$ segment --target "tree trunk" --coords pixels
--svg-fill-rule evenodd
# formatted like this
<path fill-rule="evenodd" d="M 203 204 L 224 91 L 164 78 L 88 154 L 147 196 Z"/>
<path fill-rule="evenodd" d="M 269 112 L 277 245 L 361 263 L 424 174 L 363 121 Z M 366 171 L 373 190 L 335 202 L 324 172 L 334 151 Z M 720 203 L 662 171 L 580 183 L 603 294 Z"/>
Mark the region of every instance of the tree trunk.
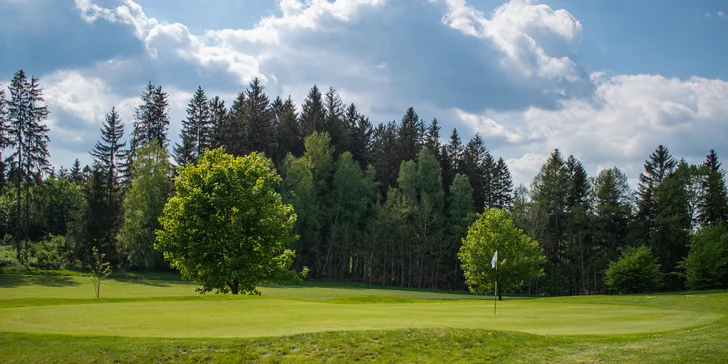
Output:
<path fill-rule="evenodd" d="M 502 301 L 502 288 L 499 288 L 498 291 L 498 300 L 501 301 Z"/>
<path fill-rule="evenodd" d="M 238 280 L 234 280 L 231 288 L 232 292 L 232 294 L 236 295 L 239 294 L 239 282 Z"/>

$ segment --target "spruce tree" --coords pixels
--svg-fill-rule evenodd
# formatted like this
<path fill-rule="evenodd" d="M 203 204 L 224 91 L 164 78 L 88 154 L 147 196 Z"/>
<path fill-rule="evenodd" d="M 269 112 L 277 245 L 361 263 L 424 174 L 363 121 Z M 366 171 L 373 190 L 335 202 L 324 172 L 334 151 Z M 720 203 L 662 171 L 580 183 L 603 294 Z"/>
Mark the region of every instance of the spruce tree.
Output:
<path fill-rule="evenodd" d="M 269 100 L 267 96 L 263 91 L 264 87 L 257 77 L 249 84 L 249 88 L 246 92 L 244 122 L 246 142 L 246 154 L 250 152 L 262 152 L 271 158 L 276 148 L 274 144 L 275 140 L 273 124 L 273 116 L 269 107 Z"/>
<path fill-rule="evenodd" d="M 450 165 L 452 166 L 453 170 L 459 173 L 463 173 L 460 168 L 459 163 L 462 157 L 462 154 L 464 150 L 461 139 L 458 133 L 456 128 L 454 128 L 451 134 L 447 148 L 447 152 L 450 159 Z"/>
<path fill-rule="evenodd" d="M 473 198 L 475 211 L 479 213 L 483 212 L 486 206 L 486 190 L 485 183 L 490 181 L 485 179 L 483 172 L 484 162 L 489 155 L 485 147 L 482 137 L 477 133 L 468 143 L 461 154 L 461 158 L 458 162 L 459 172 L 465 174 L 469 179 L 474 192 Z"/>
<path fill-rule="evenodd" d="M 303 154 L 303 138 L 295 105 L 289 94 L 283 105 L 280 112 L 280 120 L 277 126 L 277 130 L 276 134 L 278 151 L 276 161 L 282 161 L 289 152 L 294 156 L 299 157 Z"/>
<path fill-rule="evenodd" d="M 649 240 L 651 235 L 654 231 L 654 225 L 656 217 L 655 196 L 655 190 L 663 180 L 673 173 L 677 164 L 676 160 L 671 156 L 668 149 L 664 145 L 659 145 L 644 164 L 645 171 L 640 174 L 637 195 L 637 222 L 640 228 L 640 235 L 643 242 Z"/>
<path fill-rule="evenodd" d="M 426 131 L 425 136 L 424 146 L 430 150 L 439 160 L 440 158 L 440 151 L 441 147 L 440 142 L 440 127 L 436 118 L 435 117 L 429 126 L 428 126 Z"/>
<path fill-rule="evenodd" d="M 182 121 L 182 129 L 180 135 L 180 143 L 177 143 L 174 148 L 174 154 L 178 165 L 194 164 L 200 156 L 204 153 L 205 149 L 211 148 L 213 136 L 210 104 L 202 88 L 199 85 L 197 90 L 193 97 L 190 101 L 186 110 L 187 114 L 187 118 Z"/>
<path fill-rule="evenodd" d="M 248 149 L 246 133 L 246 116 L 246 103 L 245 92 L 240 92 L 234 101 L 227 115 L 224 130 L 224 145 L 227 152 L 235 156 L 241 156 L 245 154 Z"/>
<path fill-rule="evenodd" d="M 47 118 L 49 113 L 47 107 L 41 104 L 45 101 L 37 77 L 32 76 L 29 81 L 25 73 L 22 69 L 14 74 L 9 87 L 10 93 L 7 110 L 9 144 L 13 152 L 7 159 L 16 171 L 15 177 L 17 214 L 16 237 L 17 258 L 22 261 L 21 252 L 21 240 L 25 240 L 25 249 L 28 250 L 28 233 L 30 222 L 31 186 L 42 180 L 42 173 L 50 168 L 48 146 L 49 138 L 47 134 L 49 130 L 46 124 L 42 123 Z M 24 205 L 25 215 L 21 217 L 21 205 Z M 21 188 L 25 185 L 25 198 L 23 198 Z"/>
<path fill-rule="evenodd" d="M 698 221 L 703 225 L 708 225 L 712 226 L 718 223 L 719 221 L 728 222 L 728 200 L 725 181 L 725 173 L 721 168 L 721 164 L 715 151 L 711 149 L 701 167 L 704 177 L 702 180 L 702 186 L 703 192 L 698 205 Z"/>
<path fill-rule="evenodd" d="M 326 117 L 326 112 L 324 106 L 322 94 L 316 84 L 310 90 L 306 98 L 302 107 L 301 118 L 301 122 L 302 134 L 304 138 L 310 135 L 315 131 L 324 131 L 324 121 Z"/>
<path fill-rule="evenodd" d="M 402 119 L 399 129 L 398 141 L 399 147 L 399 156 L 400 160 L 416 160 L 418 154 L 422 147 L 422 141 L 423 137 L 422 132 L 422 123 L 413 107 L 409 107 Z"/>
<path fill-rule="evenodd" d="M 126 152 L 123 148 L 127 145 L 122 140 L 124 132 L 124 124 L 122 123 L 120 115 L 116 111 L 114 106 L 111 110 L 107 115 L 101 129 L 101 138 L 95 145 L 93 149 L 90 153 L 93 157 L 95 161 L 101 168 L 105 177 L 109 196 L 113 194 L 119 183 L 119 170 Z M 73 169 L 77 168 L 76 162 Z"/>
<path fill-rule="evenodd" d="M 69 174 L 69 180 L 74 183 L 79 183 L 83 182 L 84 178 L 83 177 L 83 172 L 79 161 L 78 158 L 76 158 L 70 169 Z"/>
<path fill-rule="evenodd" d="M 0 188 L 4 187 L 6 182 L 6 167 L 5 162 L 2 156 L 2 150 L 6 148 L 10 143 L 8 136 L 9 128 L 7 116 L 7 105 L 5 91 L 0 83 Z"/>
<path fill-rule="evenodd" d="M 324 96 L 324 106 L 325 110 L 324 125 L 324 131 L 328 132 L 331 137 L 331 142 L 337 156 L 338 155 L 349 150 L 349 145 L 350 141 L 349 136 L 349 128 L 344 118 L 345 116 L 345 112 L 342 100 L 334 88 L 331 86 Z"/>
<path fill-rule="evenodd" d="M 494 181 L 493 188 L 493 207 L 503 209 L 511 209 L 513 198 L 513 182 L 508 167 L 502 158 L 499 158 L 495 166 L 493 176 Z"/>
<path fill-rule="evenodd" d="M 210 117 L 210 145 L 211 149 L 215 149 L 223 145 L 224 145 L 225 135 L 225 124 L 227 117 L 227 109 L 224 101 L 217 96 L 215 96 L 209 101 Z"/>
<path fill-rule="evenodd" d="M 365 116 L 359 113 L 354 104 L 352 103 L 347 109 L 346 116 L 346 120 L 349 126 L 350 134 L 350 149 L 353 156 L 363 169 L 372 162 L 372 146 L 373 128 L 369 119 Z"/>
<path fill-rule="evenodd" d="M 162 147 L 166 148 L 168 143 L 168 130 L 170 122 L 168 114 L 169 101 L 167 93 L 163 91 L 161 86 L 156 86 L 150 81 L 145 87 L 141 97 L 141 103 L 135 110 L 135 117 L 133 128 L 132 136 L 130 141 L 129 150 L 124 166 L 125 173 L 124 180 L 128 182 L 133 178 L 133 162 L 136 157 L 136 150 L 146 143 L 153 141 Z"/>
<path fill-rule="evenodd" d="M 379 124 L 375 129 L 373 135 L 373 165 L 376 172 L 377 179 L 380 183 L 380 192 L 382 196 L 388 196 L 387 190 L 390 186 L 394 186 L 396 183 L 401 160 L 398 156 L 398 139 L 397 141 L 398 128 L 396 122 L 392 122 Z"/>

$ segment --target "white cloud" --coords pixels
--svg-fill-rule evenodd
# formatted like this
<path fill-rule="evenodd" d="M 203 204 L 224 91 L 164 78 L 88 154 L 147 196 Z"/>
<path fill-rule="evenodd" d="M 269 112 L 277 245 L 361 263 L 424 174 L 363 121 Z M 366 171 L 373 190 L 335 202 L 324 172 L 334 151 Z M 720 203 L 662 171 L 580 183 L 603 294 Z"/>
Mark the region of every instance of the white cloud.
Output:
<path fill-rule="evenodd" d="M 461 121 L 478 132 L 504 136 L 509 143 L 518 144 L 540 155 L 548 154 L 555 147 L 560 147 L 565 154 L 573 154 L 587 164 L 597 168 L 609 167 L 604 164 L 608 159 L 633 176 L 641 171 L 640 165 L 659 144 L 665 144 L 674 155 L 698 162 L 713 147 L 722 155 L 728 155 L 724 139 L 728 132 L 728 105 L 724 100 L 728 99 L 728 81 L 695 77 L 684 80 L 656 75 L 620 75 L 607 78 L 600 74 L 593 74 L 596 91 L 592 99 L 572 99 L 562 102 L 562 108 L 555 110 L 548 110 L 532 107 L 520 112 L 495 113 L 487 110 L 481 115 L 461 115 Z M 517 168 L 526 169 L 520 166 L 526 162 L 513 160 Z M 537 135 L 543 139 L 530 139 L 522 135 Z M 517 136 L 508 137 L 509 133 Z M 532 155 L 527 159 L 533 161 Z"/>
<path fill-rule="evenodd" d="M 538 173 L 541 167 L 548 157 L 548 155 L 528 152 L 519 158 L 510 158 L 505 161 L 511 174 L 511 176 L 515 186 L 522 184 L 528 187 L 530 186 L 531 179 Z"/>
<path fill-rule="evenodd" d="M 717 14 L 718 17 L 722 19 L 728 19 L 728 17 L 726 17 L 726 14 L 722 11 L 718 11 Z"/>
<path fill-rule="evenodd" d="M 192 34 L 185 25 L 178 23 L 168 24 L 146 15 L 141 6 L 132 0 L 125 0 L 123 4 L 113 9 L 104 8 L 88 0 L 75 0 L 76 7 L 85 21 L 92 23 L 100 19 L 112 22 L 130 25 L 134 30 L 134 34 L 142 41 L 153 58 L 161 57 L 182 58 L 205 67 L 220 67 L 237 76 L 240 84 L 248 84 L 255 76 L 266 82 L 267 78 L 260 70 L 262 61 L 275 56 L 278 51 L 274 48 L 281 44 L 281 40 L 285 35 L 302 29 L 309 30 L 318 30 L 324 20 L 334 20 L 340 22 L 349 22 L 355 15 L 361 6 L 377 7 L 384 4 L 385 0 L 339 0 L 332 2 L 325 0 L 300 1 L 294 0 L 282 0 L 278 2 L 283 15 L 264 17 L 252 29 L 232 29 L 210 30 L 201 35 Z"/>
<path fill-rule="evenodd" d="M 442 23 L 471 36 L 491 40 L 503 55 L 501 63 L 503 68 L 512 70 L 525 77 L 560 78 L 571 80 L 579 79 L 577 64 L 564 54 L 564 49 L 573 52 L 579 47 L 582 37 L 582 25 L 570 13 L 563 9 L 555 10 L 544 4 L 534 4 L 529 0 L 513 0 L 495 9 L 489 18 L 462 0 L 446 0 L 447 12 L 442 18 Z M 543 44 L 550 43 L 548 48 Z M 551 53 L 563 53 L 559 55 Z"/>

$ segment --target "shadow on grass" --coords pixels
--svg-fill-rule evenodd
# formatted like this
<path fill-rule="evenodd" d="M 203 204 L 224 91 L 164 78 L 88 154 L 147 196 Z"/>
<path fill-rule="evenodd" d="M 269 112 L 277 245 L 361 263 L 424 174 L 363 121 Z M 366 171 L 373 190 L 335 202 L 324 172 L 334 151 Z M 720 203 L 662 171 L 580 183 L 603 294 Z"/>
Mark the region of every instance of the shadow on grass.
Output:
<path fill-rule="evenodd" d="M 80 284 L 80 283 L 74 280 L 69 276 L 47 275 L 30 275 L 8 274 L 0 274 L 0 287 L 11 288 L 29 285 L 39 285 L 47 287 L 61 287 L 76 286 Z"/>
<path fill-rule="evenodd" d="M 156 287 L 168 287 L 171 285 L 164 281 L 149 280 L 145 279 L 135 278 L 111 277 L 107 278 L 116 282 L 123 283 L 135 284 L 151 286 Z"/>

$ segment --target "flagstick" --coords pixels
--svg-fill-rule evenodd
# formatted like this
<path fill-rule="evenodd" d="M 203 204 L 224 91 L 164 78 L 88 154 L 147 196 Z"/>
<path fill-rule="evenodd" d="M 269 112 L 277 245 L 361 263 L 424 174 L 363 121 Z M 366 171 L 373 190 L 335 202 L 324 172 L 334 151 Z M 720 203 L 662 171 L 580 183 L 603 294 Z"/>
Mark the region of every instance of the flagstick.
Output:
<path fill-rule="evenodd" d="M 495 283 L 494 300 L 494 315 L 496 315 L 497 297 L 497 261 L 496 259 L 495 266 L 496 274 L 495 279 Z"/>

